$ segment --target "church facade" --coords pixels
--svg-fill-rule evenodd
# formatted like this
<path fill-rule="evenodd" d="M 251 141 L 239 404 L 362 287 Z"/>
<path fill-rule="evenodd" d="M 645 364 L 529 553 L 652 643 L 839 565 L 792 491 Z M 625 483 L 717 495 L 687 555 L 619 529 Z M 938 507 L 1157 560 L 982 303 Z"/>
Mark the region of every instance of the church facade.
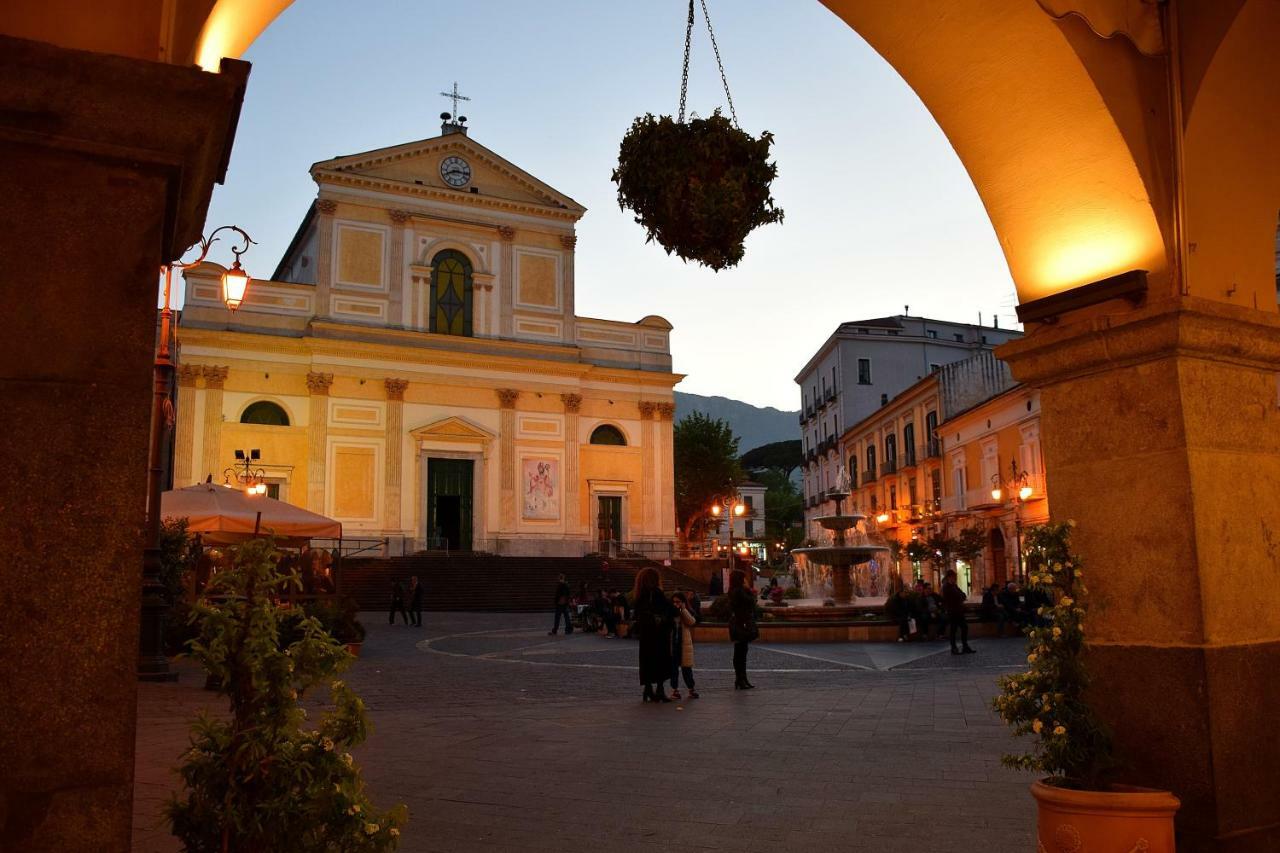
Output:
<path fill-rule="evenodd" d="M 462 125 L 446 123 L 439 137 L 316 163 L 310 168 L 319 192 L 270 280 L 254 279 L 239 310 L 231 313 L 220 300 L 220 267 L 210 263 L 187 271 L 181 321 L 173 486 L 234 478 L 235 451 L 260 451 L 249 472 L 261 475 L 271 495 L 342 521 L 348 538 L 385 537 L 407 550 L 430 547 L 525 555 L 574 555 L 621 546 L 661 553 L 675 538 L 672 450 L 673 387 L 682 377 L 672 372 L 669 322 L 654 315 L 629 323 L 581 317 L 574 310 L 575 225 L 586 209 L 470 138 Z"/>

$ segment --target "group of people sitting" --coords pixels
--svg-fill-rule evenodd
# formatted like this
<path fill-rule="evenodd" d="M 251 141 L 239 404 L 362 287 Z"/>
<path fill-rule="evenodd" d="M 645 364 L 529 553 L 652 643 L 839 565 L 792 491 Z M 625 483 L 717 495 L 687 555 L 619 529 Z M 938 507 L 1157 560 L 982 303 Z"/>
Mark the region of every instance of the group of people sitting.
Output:
<path fill-rule="evenodd" d="M 1018 633 L 1029 627 L 1043 627 L 1050 621 L 1038 614 L 1039 608 L 1052 605 L 1052 601 L 1045 595 L 1032 588 L 1021 590 L 1015 582 L 1010 581 L 1003 585 L 994 584 L 983 590 L 982 602 L 980 611 L 983 621 L 997 621 L 997 634 L 1004 637 L 1006 624 L 1012 624 Z"/>

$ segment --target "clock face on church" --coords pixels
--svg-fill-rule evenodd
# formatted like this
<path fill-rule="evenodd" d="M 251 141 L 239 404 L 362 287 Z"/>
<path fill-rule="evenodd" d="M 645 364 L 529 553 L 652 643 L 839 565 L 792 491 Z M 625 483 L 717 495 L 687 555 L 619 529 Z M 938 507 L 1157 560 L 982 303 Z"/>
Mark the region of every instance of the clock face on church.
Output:
<path fill-rule="evenodd" d="M 452 187 L 463 187 L 470 181 L 472 175 L 470 166 L 463 158 L 456 156 L 451 156 L 444 159 L 440 165 L 440 173 L 443 180 Z"/>

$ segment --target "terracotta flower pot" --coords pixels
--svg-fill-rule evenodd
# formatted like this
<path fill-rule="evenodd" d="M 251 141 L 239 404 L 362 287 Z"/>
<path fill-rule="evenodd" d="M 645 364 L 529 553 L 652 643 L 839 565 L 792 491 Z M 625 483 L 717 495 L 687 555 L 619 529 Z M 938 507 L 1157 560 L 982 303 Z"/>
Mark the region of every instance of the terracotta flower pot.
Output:
<path fill-rule="evenodd" d="M 1128 786 L 1111 786 L 1107 791 L 1083 791 L 1064 788 L 1037 781 L 1030 788 L 1038 807 L 1038 851 L 1049 853 L 1175 853 L 1174 816 L 1181 803 L 1171 792 Z"/>
<path fill-rule="evenodd" d="M 361 642 L 350 642 L 345 644 L 349 653 L 355 657 L 359 657 L 361 652 L 362 644 Z"/>

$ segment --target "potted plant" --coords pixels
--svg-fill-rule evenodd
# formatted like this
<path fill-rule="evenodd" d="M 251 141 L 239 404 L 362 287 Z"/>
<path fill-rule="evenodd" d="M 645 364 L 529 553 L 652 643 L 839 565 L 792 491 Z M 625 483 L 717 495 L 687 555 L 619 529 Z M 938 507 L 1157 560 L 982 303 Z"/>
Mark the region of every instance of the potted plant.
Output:
<path fill-rule="evenodd" d="M 1019 734 L 1033 738 L 1030 752 L 1003 756 L 1004 765 L 1044 773 L 1048 776 L 1031 784 L 1038 808 L 1038 833 L 1041 849 L 1104 851 L 1174 851 L 1173 817 L 1181 802 L 1169 792 L 1110 783 L 1108 774 L 1115 768 L 1110 735 L 1085 701 L 1088 685 L 1085 627 L 1087 589 L 1080 559 L 1069 550 L 1073 522 L 1030 527 L 1024 537 L 1024 561 L 1028 571 L 1026 593 L 1041 602 L 1028 636 L 1028 671 L 1002 676 L 994 710 Z"/>
<path fill-rule="evenodd" d="M 178 769 L 185 787 L 165 807 L 174 834 L 189 851 L 261 851 L 316 850 L 378 853 L 396 849 L 407 809 L 402 805 L 386 812 L 374 809 L 350 750 L 366 738 L 368 725 L 362 700 L 338 676 L 353 659 L 315 618 L 278 600 L 291 578 L 279 572 L 272 542 L 259 538 L 232 550 L 232 567 L 218 574 L 192 610 L 199 634 L 190 644 L 190 655 L 203 666 L 229 704 L 228 715 L 201 715 L 192 726 L 191 745 Z M 328 689 L 329 707 L 320 711 L 304 709 L 300 703 L 312 688 Z"/>
<path fill-rule="evenodd" d="M 344 645 L 353 656 L 359 656 L 367 630 L 357 618 L 358 606 L 354 599 L 348 596 L 319 598 L 311 601 L 303 608 L 307 615 L 316 618 L 330 635 L 338 642 Z"/>

